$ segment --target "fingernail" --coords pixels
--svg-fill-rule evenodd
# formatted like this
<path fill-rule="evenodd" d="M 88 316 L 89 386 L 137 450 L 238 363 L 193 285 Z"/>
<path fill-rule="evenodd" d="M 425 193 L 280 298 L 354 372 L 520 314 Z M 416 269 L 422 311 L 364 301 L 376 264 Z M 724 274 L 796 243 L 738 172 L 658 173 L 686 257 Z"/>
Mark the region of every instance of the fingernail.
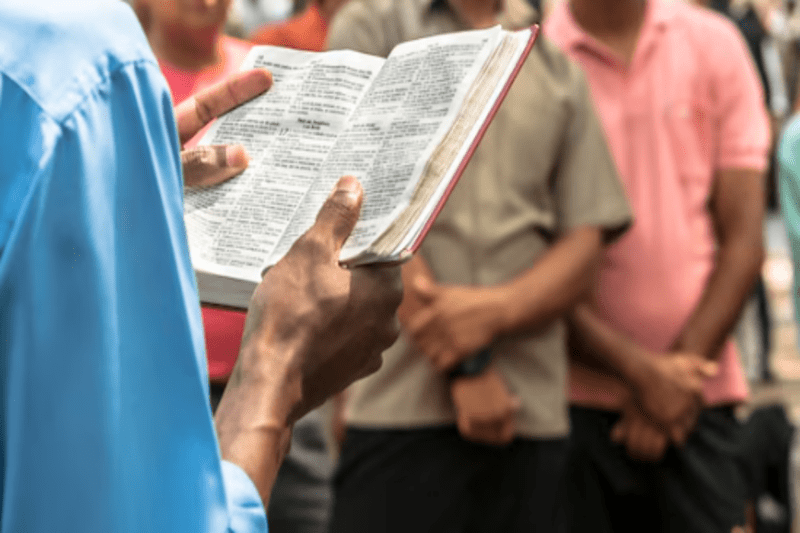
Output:
<path fill-rule="evenodd" d="M 226 155 L 226 160 L 227 166 L 237 168 L 246 168 L 249 163 L 249 157 L 243 146 L 233 146 L 227 148 Z"/>
<path fill-rule="evenodd" d="M 357 179 L 352 176 L 345 176 L 340 178 L 334 189 L 333 194 L 341 194 L 345 203 L 349 207 L 354 207 L 357 203 L 359 199 L 361 191 L 361 187 Z"/>

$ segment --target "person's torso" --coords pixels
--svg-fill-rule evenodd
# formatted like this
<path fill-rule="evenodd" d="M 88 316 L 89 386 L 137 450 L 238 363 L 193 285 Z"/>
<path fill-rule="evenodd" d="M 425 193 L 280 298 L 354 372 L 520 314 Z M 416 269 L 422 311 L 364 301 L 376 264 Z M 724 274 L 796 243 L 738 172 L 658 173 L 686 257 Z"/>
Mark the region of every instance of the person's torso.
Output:
<path fill-rule="evenodd" d="M 619 242 L 609 247 L 604 258 L 595 295 L 595 309 L 606 322 L 651 350 L 662 351 L 670 348 L 698 303 L 714 266 L 716 243 L 709 205 L 717 165 L 718 131 L 711 61 L 702 43 L 713 37 L 703 33 L 697 19 L 717 16 L 689 6 L 662 4 L 657 0 L 650 0 L 631 65 L 624 65 L 605 46 L 579 30 L 566 2 L 556 7 L 544 30 L 585 71 L 595 105 L 634 213 L 634 224 Z M 602 396 L 604 404 L 617 405 L 621 394 L 613 380 L 574 366 L 572 384 L 572 400 L 592 403 Z M 721 357 L 721 375 L 715 380 L 724 382 L 725 395 L 745 396 L 746 389 L 734 346 L 727 344 Z M 720 390 L 720 384 L 710 384 L 708 390 Z"/>
<path fill-rule="evenodd" d="M 568 88 L 566 59 L 544 39 L 536 44 L 461 178 L 419 250 L 439 282 L 468 285 L 494 285 L 506 282 L 532 267 L 553 242 L 559 229 L 552 178 L 565 137 L 575 93 Z M 452 423 L 454 416 L 447 380 L 403 337 L 384 354 L 384 365 L 378 373 L 357 383 L 351 390 L 347 416 L 349 424 L 361 427 L 416 427 Z M 492 356 L 510 389 L 522 399 L 523 407 L 518 420 L 518 433 L 532 437 L 565 435 L 568 427 L 565 402 L 566 370 L 563 323 L 559 320 L 536 334 L 496 340 Z M 385 33 L 372 53 L 386 54 L 399 42 L 465 28 L 448 9 L 422 9 L 427 4 L 413 0 L 400 0 L 394 4 L 378 1 L 372 16 L 380 17 Z"/>

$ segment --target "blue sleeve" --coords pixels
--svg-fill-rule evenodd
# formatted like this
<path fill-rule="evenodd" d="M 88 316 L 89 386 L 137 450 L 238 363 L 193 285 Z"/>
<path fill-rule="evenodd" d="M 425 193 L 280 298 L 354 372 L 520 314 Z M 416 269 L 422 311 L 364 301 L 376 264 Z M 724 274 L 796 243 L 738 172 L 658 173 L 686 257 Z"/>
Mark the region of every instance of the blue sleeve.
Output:
<path fill-rule="evenodd" d="M 221 462 L 210 411 L 199 305 L 183 227 L 179 152 L 171 102 L 156 64 L 149 59 L 109 67 L 108 79 L 92 80 L 83 100 L 68 114 L 59 118 L 45 112 L 27 92 L 4 77 L 0 86 L 0 159 L 8 163 L 0 175 L 2 217 L 0 229 L 0 426 L 2 430 L 2 532 L 50 533 L 55 531 L 106 532 L 266 532 L 266 517 L 255 487 L 239 468 Z"/>
<path fill-rule="evenodd" d="M 779 201 L 792 252 L 794 272 L 794 298 L 796 322 L 800 324 L 800 271 L 800 117 L 795 117 L 786 128 L 780 139 L 777 156 L 779 164 Z"/>
<path fill-rule="evenodd" d="M 238 466 L 226 461 L 222 461 L 222 473 L 228 498 L 228 504 L 229 520 L 228 531 L 232 533 L 240 532 L 261 531 L 266 533 L 267 529 L 263 505 L 256 488 L 249 476 Z"/>

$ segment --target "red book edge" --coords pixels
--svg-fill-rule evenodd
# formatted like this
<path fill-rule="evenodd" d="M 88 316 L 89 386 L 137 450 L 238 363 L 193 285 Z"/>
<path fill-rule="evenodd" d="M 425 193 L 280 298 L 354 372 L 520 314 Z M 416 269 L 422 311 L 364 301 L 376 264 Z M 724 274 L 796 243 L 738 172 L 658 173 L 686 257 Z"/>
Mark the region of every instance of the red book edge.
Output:
<path fill-rule="evenodd" d="M 452 191 L 457 184 L 480 142 L 505 98 L 529 54 L 539 34 L 539 26 L 534 24 L 531 28 L 531 35 L 525 49 L 516 66 L 493 106 L 470 147 L 460 164 L 438 204 L 429 218 L 415 242 L 402 255 L 412 254 L 416 252 L 444 206 Z"/>

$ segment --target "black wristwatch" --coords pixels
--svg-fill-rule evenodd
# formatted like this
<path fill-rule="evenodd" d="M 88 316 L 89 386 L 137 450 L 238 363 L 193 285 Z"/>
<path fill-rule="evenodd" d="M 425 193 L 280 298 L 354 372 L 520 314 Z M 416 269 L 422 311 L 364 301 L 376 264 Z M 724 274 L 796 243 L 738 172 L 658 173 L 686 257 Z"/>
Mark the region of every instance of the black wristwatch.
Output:
<path fill-rule="evenodd" d="M 486 347 L 462 362 L 451 370 L 448 375 L 449 379 L 454 379 L 462 377 L 466 377 L 477 376 L 484 372 L 491 362 L 492 351 L 491 347 Z"/>

